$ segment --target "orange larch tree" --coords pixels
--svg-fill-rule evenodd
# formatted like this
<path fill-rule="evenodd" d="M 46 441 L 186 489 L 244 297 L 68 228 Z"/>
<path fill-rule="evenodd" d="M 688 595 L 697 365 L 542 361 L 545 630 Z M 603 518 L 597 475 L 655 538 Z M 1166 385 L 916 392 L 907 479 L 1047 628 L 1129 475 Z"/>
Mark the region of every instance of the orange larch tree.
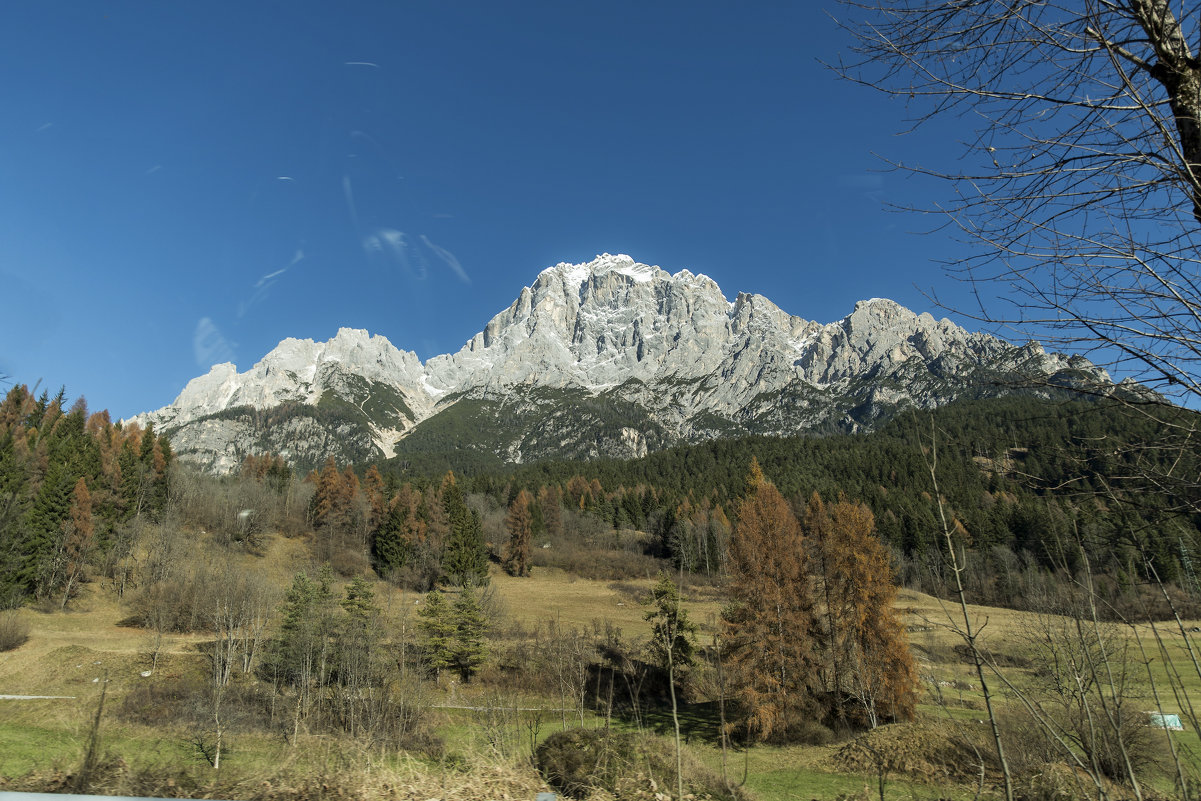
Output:
<path fill-rule="evenodd" d="M 830 680 L 828 684 L 837 713 L 846 717 L 846 700 L 862 710 L 862 721 L 873 727 L 883 722 L 913 718 L 916 701 L 917 671 L 899 618 L 893 606 L 895 593 L 888 553 L 874 532 L 874 516 L 865 505 L 842 500 L 827 506 L 815 493 L 805 510 L 804 529 L 818 557 L 824 613 L 826 651 Z"/>
<path fill-rule="evenodd" d="M 532 529 L 533 525 L 532 500 L 530 493 L 522 489 L 510 505 L 505 521 L 506 527 L 510 534 L 510 539 L 506 550 L 503 566 L 508 573 L 514 576 L 528 576 L 532 544 Z"/>
<path fill-rule="evenodd" d="M 816 625 L 800 525 L 777 488 L 765 479 L 757 462 L 752 461 L 746 495 L 740 501 L 730 549 L 730 604 L 723 612 L 723 626 L 731 680 L 748 736 L 761 740 L 787 740 L 798 725 L 820 716 L 817 694 L 820 689 L 820 658 L 817 652 Z"/>
<path fill-rule="evenodd" d="M 85 478 L 80 477 L 73 488 L 68 518 L 64 522 L 65 534 L 63 548 L 63 582 L 65 586 L 61 608 L 65 608 L 83 573 L 86 560 L 91 553 L 94 542 L 94 527 L 92 501 Z"/>

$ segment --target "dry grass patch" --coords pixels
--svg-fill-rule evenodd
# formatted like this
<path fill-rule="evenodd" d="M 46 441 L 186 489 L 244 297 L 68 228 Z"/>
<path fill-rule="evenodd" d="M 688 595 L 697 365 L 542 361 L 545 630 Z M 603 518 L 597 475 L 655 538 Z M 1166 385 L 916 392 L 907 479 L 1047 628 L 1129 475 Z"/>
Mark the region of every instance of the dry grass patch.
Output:
<path fill-rule="evenodd" d="M 236 798 L 251 801 L 304 801 L 315 798 L 337 801 L 378 801 L 409 798 L 427 799 L 529 799 L 548 788 L 532 768 L 499 762 L 462 763 L 454 766 L 434 765 L 415 760 L 390 761 L 363 759 L 357 767 L 330 765 L 329 754 L 312 753 L 275 768 L 243 769 L 233 766 L 218 773 L 199 767 L 181 767 L 176 759 L 157 764 L 132 764 L 118 755 L 107 755 L 85 778 L 75 769 L 51 768 L 8 779 L 0 777 L 0 789 L 11 791 L 64 793 L 75 792 L 121 796 L 200 798 Z"/>
<path fill-rule="evenodd" d="M 838 748 L 833 757 L 833 764 L 840 772 L 873 775 L 879 774 L 904 776 L 926 783 L 936 784 L 969 782 L 978 778 L 982 763 L 989 774 L 995 772 L 995 756 L 985 741 L 984 727 L 971 723 L 922 720 L 912 723 L 890 724 L 865 733 Z"/>
<path fill-rule="evenodd" d="M 534 568 L 530 577 L 520 578 L 510 576 L 496 569 L 492 572 L 491 581 L 497 595 L 502 601 L 509 620 L 531 628 L 546 620 L 556 620 L 561 627 L 587 629 L 596 621 L 606 621 L 618 628 L 628 637 L 646 636 L 651 629 L 643 617 L 645 610 L 631 596 L 631 587 L 648 594 L 655 581 L 648 579 L 634 579 L 622 582 L 618 588 L 611 581 L 584 579 L 555 568 Z M 710 597 L 692 602 L 686 588 L 684 605 L 692 620 L 704 623 L 719 613 L 721 604 Z"/>

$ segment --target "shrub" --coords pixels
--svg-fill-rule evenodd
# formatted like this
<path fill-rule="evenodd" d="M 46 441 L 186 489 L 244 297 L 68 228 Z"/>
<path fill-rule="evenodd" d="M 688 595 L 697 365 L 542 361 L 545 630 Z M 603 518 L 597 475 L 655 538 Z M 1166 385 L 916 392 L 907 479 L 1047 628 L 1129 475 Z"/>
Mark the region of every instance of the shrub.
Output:
<path fill-rule="evenodd" d="M 21 646 L 29 639 L 30 627 L 29 623 L 21 618 L 15 610 L 2 610 L 0 614 L 0 652 L 13 650 Z"/>
<path fill-rule="evenodd" d="M 675 782 L 676 760 L 673 744 L 664 738 L 598 729 L 569 729 L 551 735 L 536 749 L 535 762 L 548 784 L 566 795 L 581 798 L 598 791 L 622 798 L 650 797 L 655 790 Z M 727 788 L 719 777 L 685 754 L 683 769 L 685 790 L 695 796 L 730 801 L 746 801 L 750 796 L 741 788 Z"/>
<path fill-rule="evenodd" d="M 613 790 L 618 778 L 629 771 L 628 755 L 632 753 L 633 739 L 628 733 L 610 732 L 599 729 L 577 729 L 555 732 L 539 745 L 535 753 L 535 763 L 550 786 L 569 796 L 582 798 L 595 789 Z"/>
<path fill-rule="evenodd" d="M 1100 778 L 1128 784 L 1127 759 L 1140 782 L 1169 775 L 1170 755 L 1163 729 L 1151 727 L 1145 714 L 1128 708 L 1119 709 L 1119 727 L 1115 730 L 1108 722 L 1096 701 L 1092 701 L 1093 721 L 1091 725 L 1083 708 L 1065 714 L 1061 709 L 1045 713 L 1045 721 L 1036 720 L 1028 711 L 1019 708 L 1006 710 L 998 718 L 1011 768 L 1016 778 L 1024 782 L 1045 773 L 1050 765 L 1071 766 L 1061 744 L 1050 735 L 1048 726 L 1078 749 L 1086 764 L 1095 766 Z"/>

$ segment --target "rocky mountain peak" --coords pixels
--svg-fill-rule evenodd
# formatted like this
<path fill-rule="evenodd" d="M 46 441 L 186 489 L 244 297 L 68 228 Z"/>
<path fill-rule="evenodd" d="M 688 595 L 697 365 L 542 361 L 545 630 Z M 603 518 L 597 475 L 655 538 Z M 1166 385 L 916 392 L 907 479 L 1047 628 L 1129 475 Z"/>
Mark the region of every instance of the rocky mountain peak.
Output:
<path fill-rule="evenodd" d="M 231 426 L 209 419 L 242 405 L 264 410 L 283 404 L 324 407 L 352 421 L 340 437 L 359 431 L 385 456 L 399 439 L 465 398 L 523 397 L 538 389 L 579 393 L 642 409 L 661 433 L 659 442 L 715 436 L 720 430 L 790 433 L 820 421 L 855 427 L 846 410 L 880 403 L 934 405 L 949 400 L 976 370 L 1004 362 L 1003 370 L 1035 362 L 1049 373 L 1067 362 L 1050 356 L 1032 361 L 1007 343 L 879 298 L 862 301 L 844 318 L 826 325 L 791 315 L 763 295 L 739 293 L 731 303 L 713 279 L 685 270 L 672 274 L 622 254 L 603 254 L 584 264 L 560 263 L 543 271 L 456 353 L 436 356 L 422 364 L 414 353 L 397 349 L 385 337 L 343 327 L 329 342 L 287 338 L 244 374 L 230 364 L 219 365 L 189 383 L 171 406 L 138 417 L 175 433 L 178 447 L 205 463 L 229 469 Z M 623 426 L 623 442 L 648 442 L 636 426 Z M 508 458 L 523 459 L 529 445 L 507 449 Z M 243 448 L 263 450 L 273 434 Z"/>

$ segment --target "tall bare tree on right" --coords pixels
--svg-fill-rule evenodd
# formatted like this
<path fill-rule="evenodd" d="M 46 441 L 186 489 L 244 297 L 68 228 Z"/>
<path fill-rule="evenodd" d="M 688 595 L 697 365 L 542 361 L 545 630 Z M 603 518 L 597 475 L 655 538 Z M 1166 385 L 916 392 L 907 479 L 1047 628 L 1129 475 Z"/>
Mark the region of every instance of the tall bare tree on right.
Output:
<path fill-rule="evenodd" d="M 857 38 L 853 56 L 835 67 L 841 75 L 904 100 L 915 124 L 958 115 L 966 126 L 958 159 L 929 165 L 896 165 L 950 183 L 947 199 L 921 211 L 933 213 L 975 247 L 972 256 L 951 270 L 971 284 L 980 302 L 974 317 L 1086 356 L 1163 394 L 1131 392 L 1122 398 L 1132 408 L 1161 420 L 1164 434 L 1152 447 L 1130 455 L 1142 488 L 1166 495 L 1178 511 L 1201 511 L 1201 482 L 1195 469 L 1193 420 L 1167 401 L 1194 405 L 1201 397 L 1201 103 L 1201 7 L 1158 0 L 999 3 L 934 0 L 845 0 L 843 26 Z M 1190 470 L 1161 457 L 1165 449 L 1185 456 Z"/>

